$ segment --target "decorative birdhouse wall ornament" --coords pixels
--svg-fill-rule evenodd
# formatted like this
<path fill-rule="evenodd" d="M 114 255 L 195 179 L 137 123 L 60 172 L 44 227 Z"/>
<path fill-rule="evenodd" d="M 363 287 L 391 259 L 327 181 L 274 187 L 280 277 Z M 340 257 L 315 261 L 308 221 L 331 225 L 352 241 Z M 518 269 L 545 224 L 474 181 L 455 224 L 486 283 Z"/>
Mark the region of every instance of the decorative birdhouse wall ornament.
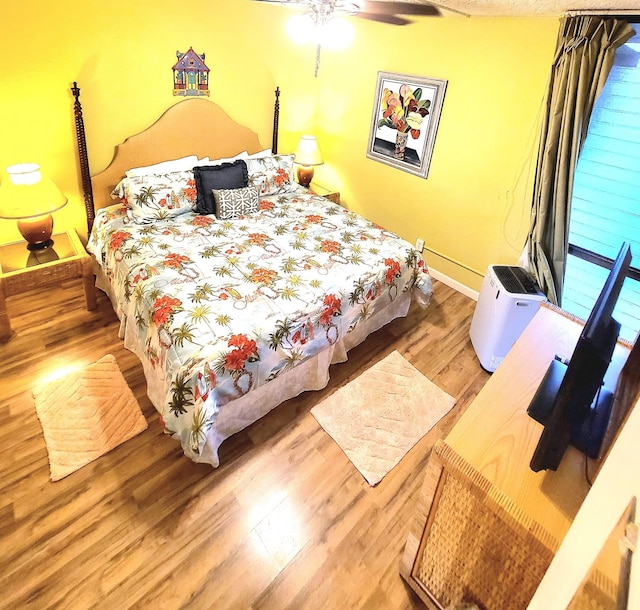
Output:
<path fill-rule="evenodd" d="M 204 62 L 205 58 L 205 53 L 197 54 L 191 46 L 186 53 L 175 52 L 178 60 L 173 67 L 173 96 L 209 96 L 209 69 Z"/>

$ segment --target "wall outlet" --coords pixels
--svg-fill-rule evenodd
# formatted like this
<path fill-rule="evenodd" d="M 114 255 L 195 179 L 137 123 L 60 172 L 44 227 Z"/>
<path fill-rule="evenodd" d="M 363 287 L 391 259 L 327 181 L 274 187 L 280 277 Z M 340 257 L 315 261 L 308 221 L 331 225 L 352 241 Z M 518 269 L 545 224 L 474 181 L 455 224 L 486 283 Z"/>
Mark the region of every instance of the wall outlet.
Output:
<path fill-rule="evenodd" d="M 423 252 L 424 248 L 424 240 L 419 238 L 416 239 L 415 247 L 419 252 Z"/>

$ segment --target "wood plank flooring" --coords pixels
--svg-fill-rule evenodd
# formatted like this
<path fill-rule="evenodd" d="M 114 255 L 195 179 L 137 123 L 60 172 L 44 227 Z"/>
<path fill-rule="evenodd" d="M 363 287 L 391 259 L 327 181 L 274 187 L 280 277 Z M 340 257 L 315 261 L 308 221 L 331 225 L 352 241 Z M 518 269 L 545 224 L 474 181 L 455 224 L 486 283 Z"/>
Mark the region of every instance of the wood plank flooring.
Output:
<path fill-rule="evenodd" d="M 413 304 L 409 314 L 375 333 L 350 353 L 349 361 L 332 367 L 328 388 L 287 401 L 257 423 L 222 443 L 220 468 L 194 464 L 183 455 L 178 443 L 163 434 L 157 413 L 147 397 L 141 365 L 117 337 L 118 322 L 105 295 L 99 292 L 97 310 L 86 312 L 80 282 L 72 281 L 42 293 L 34 292 L 7 300 L 15 336 L 0 348 L 0 608 L 306 608 L 420 608 L 420 602 L 399 576 L 399 565 L 430 450 L 436 439 L 446 434 L 489 377 L 480 367 L 468 337 L 475 302 L 436 281 L 433 302 L 427 310 Z M 377 487 L 371 488 L 310 414 L 313 404 L 395 349 L 399 351 L 425 375 L 458 400 L 452 412 L 418 444 Z M 46 447 L 29 391 L 61 367 L 92 363 L 108 352 L 114 355 L 149 424 L 148 430 L 59 482 L 50 483 Z"/>

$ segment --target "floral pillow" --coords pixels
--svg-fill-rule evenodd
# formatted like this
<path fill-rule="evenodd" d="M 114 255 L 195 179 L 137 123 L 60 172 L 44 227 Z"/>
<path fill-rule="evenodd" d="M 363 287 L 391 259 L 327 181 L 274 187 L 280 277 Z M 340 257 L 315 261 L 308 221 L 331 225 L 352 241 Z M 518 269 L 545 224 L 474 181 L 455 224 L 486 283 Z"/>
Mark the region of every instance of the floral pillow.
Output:
<path fill-rule="evenodd" d="M 274 155 L 261 158 L 250 158 L 246 160 L 249 177 L 249 185 L 257 186 L 260 196 L 273 195 L 288 192 L 293 192 L 299 189 L 294 178 L 293 163 L 294 155 Z"/>
<path fill-rule="evenodd" d="M 257 187 L 253 186 L 247 186 L 247 187 L 231 189 L 214 189 L 212 190 L 216 205 L 216 214 L 218 218 L 223 220 L 235 218 L 240 216 L 257 212 L 259 208 L 259 196 Z"/>
<path fill-rule="evenodd" d="M 110 195 L 114 198 L 120 198 L 127 209 L 127 216 L 133 221 L 139 223 L 149 223 L 156 220 L 174 217 L 193 210 L 196 202 L 196 188 L 193 171 L 179 171 L 165 174 L 156 174 L 132 177 L 123 179 L 115 188 Z"/>

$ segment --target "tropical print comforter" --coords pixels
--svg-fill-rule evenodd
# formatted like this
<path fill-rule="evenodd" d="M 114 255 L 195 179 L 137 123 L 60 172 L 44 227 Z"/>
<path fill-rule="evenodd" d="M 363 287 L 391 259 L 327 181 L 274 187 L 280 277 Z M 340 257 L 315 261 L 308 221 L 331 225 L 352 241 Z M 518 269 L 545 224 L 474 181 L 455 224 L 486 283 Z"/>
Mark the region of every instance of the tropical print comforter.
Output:
<path fill-rule="evenodd" d="M 88 247 L 104 270 L 118 301 L 118 313 L 124 324 L 136 326 L 136 353 L 147 360 L 165 383 L 165 404 L 157 405 L 167 431 L 181 442 L 185 454 L 198 462 L 207 436 L 221 409 L 233 408 L 233 400 L 278 377 L 327 348 L 407 290 L 428 304 L 432 291 L 430 274 L 418 252 L 406 241 L 358 215 L 323 198 L 304 192 L 261 198 L 258 213 L 224 221 L 191 212 L 145 225 L 130 221 L 121 205 L 98 212 Z"/>

